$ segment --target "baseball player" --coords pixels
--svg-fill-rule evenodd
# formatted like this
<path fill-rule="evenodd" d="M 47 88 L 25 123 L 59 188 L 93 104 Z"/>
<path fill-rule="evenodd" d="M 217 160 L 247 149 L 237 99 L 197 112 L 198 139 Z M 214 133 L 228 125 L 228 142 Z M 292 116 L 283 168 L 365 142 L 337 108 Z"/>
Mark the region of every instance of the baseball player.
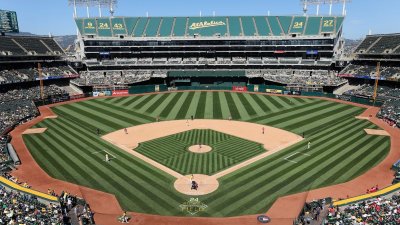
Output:
<path fill-rule="evenodd" d="M 311 142 L 309 140 L 307 147 L 307 149 L 310 149 L 311 146 Z"/>
<path fill-rule="evenodd" d="M 105 156 L 105 161 L 108 162 L 109 162 L 109 155 L 107 153 Z"/>

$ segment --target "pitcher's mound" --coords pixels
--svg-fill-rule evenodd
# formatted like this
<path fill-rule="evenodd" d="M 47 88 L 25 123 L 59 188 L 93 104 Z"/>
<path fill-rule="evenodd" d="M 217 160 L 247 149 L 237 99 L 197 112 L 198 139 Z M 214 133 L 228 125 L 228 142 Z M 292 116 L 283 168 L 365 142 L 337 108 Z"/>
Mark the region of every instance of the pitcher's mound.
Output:
<path fill-rule="evenodd" d="M 193 177 L 193 181 L 195 181 L 198 185 L 198 186 L 197 190 L 192 189 L 192 185 L 191 176 L 193 175 L 187 175 L 177 179 L 174 184 L 175 189 L 179 192 L 188 195 L 194 196 L 205 195 L 213 192 L 218 189 L 219 185 L 219 183 L 215 177 L 201 174 L 194 174 Z"/>
<path fill-rule="evenodd" d="M 206 145 L 194 145 L 192 146 L 191 146 L 187 149 L 191 152 L 196 153 L 206 153 L 212 150 L 212 148 L 210 146 Z"/>

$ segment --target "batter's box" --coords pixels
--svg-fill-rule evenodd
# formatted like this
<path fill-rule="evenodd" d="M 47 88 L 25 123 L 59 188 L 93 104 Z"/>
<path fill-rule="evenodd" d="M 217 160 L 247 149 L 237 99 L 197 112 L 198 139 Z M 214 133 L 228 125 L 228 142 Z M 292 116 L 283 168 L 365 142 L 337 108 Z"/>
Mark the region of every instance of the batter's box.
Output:
<path fill-rule="evenodd" d="M 116 159 L 116 156 L 115 156 L 107 151 L 106 150 L 102 150 L 100 151 L 92 152 L 92 154 L 100 154 L 104 155 L 104 157 L 103 161 L 108 162 L 112 161 L 112 160 Z"/>
<path fill-rule="evenodd" d="M 288 161 L 292 163 L 298 163 L 299 159 L 306 157 L 312 156 L 310 154 L 301 152 L 296 152 L 284 158 L 284 160 Z"/>

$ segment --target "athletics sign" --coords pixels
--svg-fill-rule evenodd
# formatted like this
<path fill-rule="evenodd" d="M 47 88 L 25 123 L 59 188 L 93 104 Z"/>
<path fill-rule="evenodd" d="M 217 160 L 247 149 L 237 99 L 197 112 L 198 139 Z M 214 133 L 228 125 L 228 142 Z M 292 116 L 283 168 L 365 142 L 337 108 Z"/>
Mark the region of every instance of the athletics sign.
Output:
<path fill-rule="evenodd" d="M 192 30 L 193 30 L 205 28 L 212 27 L 221 26 L 225 26 L 226 24 L 225 22 L 221 21 L 205 21 L 197 23 L 192 23 L 190 27 L 188 28 Z"/>

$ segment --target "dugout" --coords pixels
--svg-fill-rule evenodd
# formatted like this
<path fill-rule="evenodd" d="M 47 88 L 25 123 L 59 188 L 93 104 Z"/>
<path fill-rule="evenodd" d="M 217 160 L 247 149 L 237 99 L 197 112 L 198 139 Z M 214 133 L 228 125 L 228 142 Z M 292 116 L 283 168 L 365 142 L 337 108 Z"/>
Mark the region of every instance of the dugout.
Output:
<path fill-rule="evenodd" d="M 21 163 L 19 158 L 16 152 L 11 143 L 8 143 L 7 145 L 7 149 L 10 156 L 13 161 L 14 165 L 20 165 Z"/>

